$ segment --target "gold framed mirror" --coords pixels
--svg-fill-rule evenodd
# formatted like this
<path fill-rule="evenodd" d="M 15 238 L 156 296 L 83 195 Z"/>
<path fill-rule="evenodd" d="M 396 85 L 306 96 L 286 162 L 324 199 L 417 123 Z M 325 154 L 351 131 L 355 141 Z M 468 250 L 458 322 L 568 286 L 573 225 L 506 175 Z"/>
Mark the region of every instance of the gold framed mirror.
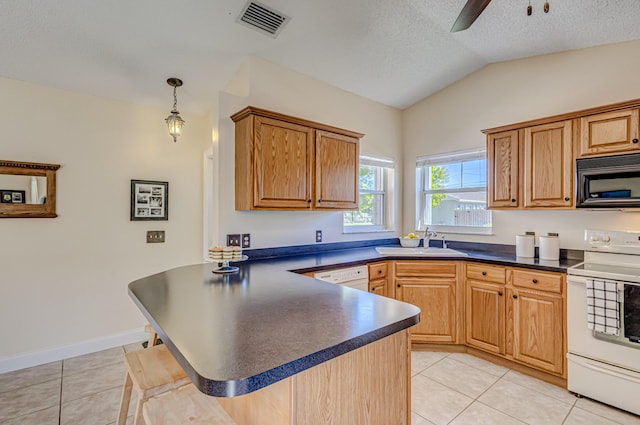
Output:
<path fill-rule="evenodd" d="M 57 164 L 50 164 L 10 161 L 0 160 L 0 218 L 50 218 L 57 217 L 56 208 L 56 172 L 61 166 Z"/>

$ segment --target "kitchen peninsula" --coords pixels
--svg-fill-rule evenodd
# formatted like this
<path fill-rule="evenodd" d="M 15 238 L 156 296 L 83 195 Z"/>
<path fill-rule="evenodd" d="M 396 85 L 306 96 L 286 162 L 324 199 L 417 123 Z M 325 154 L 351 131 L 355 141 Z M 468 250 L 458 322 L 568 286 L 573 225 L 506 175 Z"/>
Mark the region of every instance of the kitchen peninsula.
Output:
<path fill-rule="evenodd" d="M 214 274 L 215 264 L 202 264 L 180 267 L 134 281 L 129 286 L 130 295 L 199 390 L 216 398 L 238 424 L 287 424 L 294 423 L 317 424 L 410 424 L 410 355 L 409 328 L 419 321 L 419 309 L 409 304 L 298 275 L 272 264 L 247 262 L 240 265 L 239 273 L 226 275 Z"/>

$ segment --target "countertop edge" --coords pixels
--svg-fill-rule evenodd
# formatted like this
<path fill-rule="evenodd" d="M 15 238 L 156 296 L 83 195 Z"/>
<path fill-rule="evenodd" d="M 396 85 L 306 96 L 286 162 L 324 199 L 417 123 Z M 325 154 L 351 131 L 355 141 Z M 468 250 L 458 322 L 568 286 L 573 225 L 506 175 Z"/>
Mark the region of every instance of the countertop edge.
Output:
<path fill-rule="evenodd" d="M 220 397 L 233 397 L 247 394 L 263 388 L 342 355 L 406 329 L 418 323 L 420 309 L 416 308 L 417 312 L 415 315 L 399 321 L 387 326 L 351 339 L 331 347 L 322 350 L 256 375 L 244 379 L 229 381 L 214 381 L 198 375 L 196 380 L 192 379 L 201 392 L 211 396 Z"/>

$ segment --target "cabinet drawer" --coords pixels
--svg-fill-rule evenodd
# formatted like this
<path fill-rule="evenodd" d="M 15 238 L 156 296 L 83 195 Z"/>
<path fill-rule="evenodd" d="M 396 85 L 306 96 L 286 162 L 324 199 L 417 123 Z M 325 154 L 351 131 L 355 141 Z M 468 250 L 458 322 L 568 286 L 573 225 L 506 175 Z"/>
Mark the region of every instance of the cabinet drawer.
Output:
<path fill-rule="evenodd" d="M 466 275 L 467 279 L 506 284 L 506 268 L 499 266 L 485 264 L 471 263 L 466 263 Z"/>
<path fill-rule="evenodd" d="M 424 261 L 415 262 L 409 261 L 397 261 L 395 265 L 395 276 L 400 277 L 456 277 L 456 263 L 448 261 L 438 261 L 426 260 Z"/>
<path fill-rule="evenodd" d="M 379 262 L 377 263 L 372 263 L 368 265 L 369 269 L 369 279 L 372 280 L 383 278 L 387 276 L 387 272 L 388 268 L 386 262 Z"/>
<path fill-rule="evenodd" d="M 513 286 L 518 287 L 558 293 L 562 293 L 562 286 L 563 278 L 561 274 L 548 273 L 518 270 L 513 270 Z"/>

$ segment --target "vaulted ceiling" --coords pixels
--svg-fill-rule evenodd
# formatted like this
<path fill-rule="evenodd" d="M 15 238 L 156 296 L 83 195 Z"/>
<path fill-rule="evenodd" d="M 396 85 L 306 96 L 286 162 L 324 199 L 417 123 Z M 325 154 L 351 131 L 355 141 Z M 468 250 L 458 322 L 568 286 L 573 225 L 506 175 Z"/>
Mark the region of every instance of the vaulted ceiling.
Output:
<path fill-rule="evenodd" d="M 98 0 L 1 0 L 0 5 L 0 76 L 104 97 L 169 108 L 172 99 L 165 78 L 175 76 L 183 79 L 185 84 L 179 91 L 181 109 L 201 112 L 207 109 L 247 56 L 256 56 L 381 103 L 403 109 L 490 63 L 623 41 L 640 39 L 640 0 L 549 0 L 550 13 L 543 13 L 544 0 L 493 0 L 474 24 L 466 31 L 451 33 L 450 28 L 467 0 L 260 0 L 265 4 L 291 17 L 276 39 L 236 23 L 247 0 Z M 526 15 L 529 2 L 534 10 L 531 16 Z"/>

